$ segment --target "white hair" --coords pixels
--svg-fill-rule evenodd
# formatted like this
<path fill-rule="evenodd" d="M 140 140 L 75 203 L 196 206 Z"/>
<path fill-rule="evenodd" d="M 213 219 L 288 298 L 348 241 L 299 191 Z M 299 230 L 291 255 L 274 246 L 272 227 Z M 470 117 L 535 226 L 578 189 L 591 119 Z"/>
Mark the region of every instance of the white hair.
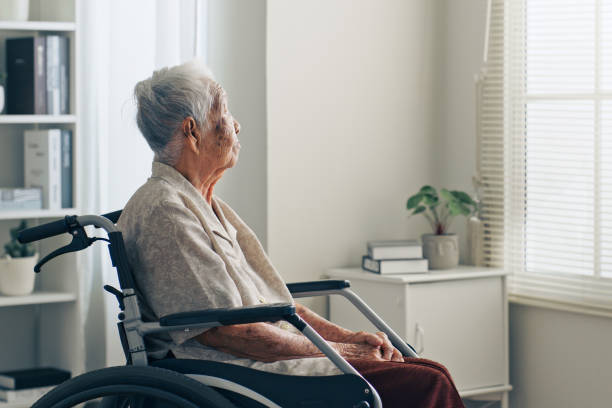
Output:
<path fill-rule="evenodd" d="M 221 90 L 219 86 L 214 80 L 211 72 L 200 60 L 194 60 L 186 63 L 168 68 L 166 67 L 154 72 L 151 77 L 137 83 L 134 90 L 134 95 L 137 106 L 136 120 L 140 130 L 155 155 L 155 160 L 173 166 L 178 160 L 183 148 L 184 139 L 178 131 L 184 119 L 188 117 L 193 117 L 202 133 L 206 130 L 207 118 L 215 99 Z"/>

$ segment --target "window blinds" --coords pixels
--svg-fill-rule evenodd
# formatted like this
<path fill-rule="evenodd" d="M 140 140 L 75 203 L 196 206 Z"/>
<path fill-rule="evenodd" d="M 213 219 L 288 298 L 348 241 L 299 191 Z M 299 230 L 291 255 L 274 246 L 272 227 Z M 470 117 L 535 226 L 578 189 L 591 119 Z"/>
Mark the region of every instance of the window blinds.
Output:
<path fill-rule="evenodd" d="M 612 0 L 516 0 L 503 2 L 494 0 L 492 4 L 491 32 L 489 39 L 489 61 L 480 89 L 479 126 L 479 164 L 483 187 L 483 218 L 487 245 L 484 256 L 489 266 L 503 265 L 512 273 L 511 290 L 519 296 L 542 298 L 596 308 L 612 309 L 612 233 Z M 503 80 L 496 76 L 500 68 Z"/>
<path fill-rule="evenodd" d="M 504 196 L 505 176 L 506 172 L 504 166 L 504 80 L 504 0 L 492 0 L 490 7 L 489 37 L 487 41 L 487 62 L 476 82 L 477 110 L 477 175 L 480 185 L 480 198 L 482 205 L 480 214 L 483 221 L 483 251 L 482 258 L 485 266 L 502 266 L 504 261 L 504 237 L 505 211 Z"/>

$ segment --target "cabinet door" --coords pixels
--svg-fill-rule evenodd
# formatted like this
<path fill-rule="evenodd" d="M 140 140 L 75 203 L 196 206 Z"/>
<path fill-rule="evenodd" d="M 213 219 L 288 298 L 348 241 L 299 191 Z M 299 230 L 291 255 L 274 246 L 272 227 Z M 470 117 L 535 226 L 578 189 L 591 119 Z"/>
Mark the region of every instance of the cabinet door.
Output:
<path fill-rule="evenodd" d="M 421 356 L 440 362 L 448 368 L 454 379 L 459 390 L 467 390 L 482 387 L 504 384 L 504 315 L 502 278 L 498 277 L 476 279 L 433 282 L 409 285 L 407 300 L 408 328 L 406 336 L 417 349 L 422 348 Z"/>

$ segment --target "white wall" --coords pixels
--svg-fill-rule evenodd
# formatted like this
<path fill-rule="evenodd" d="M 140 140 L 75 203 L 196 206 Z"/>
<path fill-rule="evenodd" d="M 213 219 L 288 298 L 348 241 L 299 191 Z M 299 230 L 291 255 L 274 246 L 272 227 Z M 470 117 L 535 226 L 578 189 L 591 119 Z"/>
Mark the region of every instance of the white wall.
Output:
<path fill-rule="evenodd" d="M 510 322 L 511 334 L 510 348 L 511 364 L 511 382 L 515 388 L 511 395 L 511 407 L 561 408 L 610 406 L 612 399 L 611 375 L 612 359 L 610 348 L 612 341 L 612 320 L 605 318 L 519 305 L 512 305 L 510 309 L 511 318 Z"/>
<path fill-rule="evenodd" d="M 367 240 L 419 237 L 425 226 L 420 220 L 407 221 L 405 199 L 423 184 L 434 180 L 433 170 L 436 165 L 430 114 L 432 87 L 432 13 L 430 0 L 360 1 L 301 1 L 269 0 L 267 16 L 268 174 L 268 249 L 273 262 L 287 281 L 316 280 L 330 267 L 359 265 Z M 324 303 L 319 299 L 310 304 L 319 312 L 324 312 Z"/>
<path fill-rule="evenodd" d="M 609 386 L 611 358 L 609 346 L 612 342 L 612 323 L 610 319 L 525 306 L 511 305 L 510 310 L 510 381 L 514 388 L 510 395 L 511 406 L 516 408 L 597 407 L 609 406 L 612 392 Z M 436 152 L 441 159 L 436 179 L 437 184 L 469 190 L 476 160 L 474 145 L 475 121 L 473 76 L 480 68 L 482 56 L 484 24 L 486 0 L 438 0 L 441 6 L 439 25 L 441 40 L 437 48 L 442 52 L 438 57 L 440 70 L 437 74 L 439 83 L 434 104 L 436 108 L 437 128 Z M 463 233 L 464 222 L 455 222 L 455 229 Z M 465 238 L 462 234 L 462 255 L 465 256 Z"/>
<path fill-rule="evenodd" d="M 266 0 L 209 0 L 208 19 L 208 62 L 217 80 L 227 91 L 230 110 L 241 125 L 240 139 L 242 147 L 238 164 L 232 169 L 226 172 L 214 192 L 229 203 L 255 232 L 265 248 L 267 243 L 267 219 L 266 138 L 266 74 L 265 70 L 266 46 Z"/>
<path fill-rule="evenodd" d="M 437 0 L 441 7 L 438 20 L 436 25 L 440 31 L 440 40 L 437 45 L 436 99 L 434 103 L 436 112 L 436 155 L 439 159 L 436 168 L 436 185 L 450 189 L 458 189 L 473 194 L 472 177 L 475 173 L 476 154 L 475 147 L 475 136 L 476 132 L 474 75 L 480 71 L 482 64 L 486 8 L 486 0 L 469 0 L 465 1 Z M 460 234 L 460 253 L 462 263 L 467 261 L 466 219 L 458 216 L 454 221 L 451 230 Z"/>

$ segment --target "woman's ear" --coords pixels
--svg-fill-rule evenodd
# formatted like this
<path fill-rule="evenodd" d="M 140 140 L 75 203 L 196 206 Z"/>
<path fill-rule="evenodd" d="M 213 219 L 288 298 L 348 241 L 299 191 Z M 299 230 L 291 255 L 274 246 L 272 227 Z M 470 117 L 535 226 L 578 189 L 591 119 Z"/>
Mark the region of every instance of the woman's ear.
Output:
<path fill-rule="evenodd" d="M 199 151 L 199 147 L 201 140 L 202 135 L 200 131 L 194 118 L 190 116 L 183 120 L 182 125 L 182 131 L 183 135 L 186 139 L 187 146 L 193 151 L 197 153 Z"/>

